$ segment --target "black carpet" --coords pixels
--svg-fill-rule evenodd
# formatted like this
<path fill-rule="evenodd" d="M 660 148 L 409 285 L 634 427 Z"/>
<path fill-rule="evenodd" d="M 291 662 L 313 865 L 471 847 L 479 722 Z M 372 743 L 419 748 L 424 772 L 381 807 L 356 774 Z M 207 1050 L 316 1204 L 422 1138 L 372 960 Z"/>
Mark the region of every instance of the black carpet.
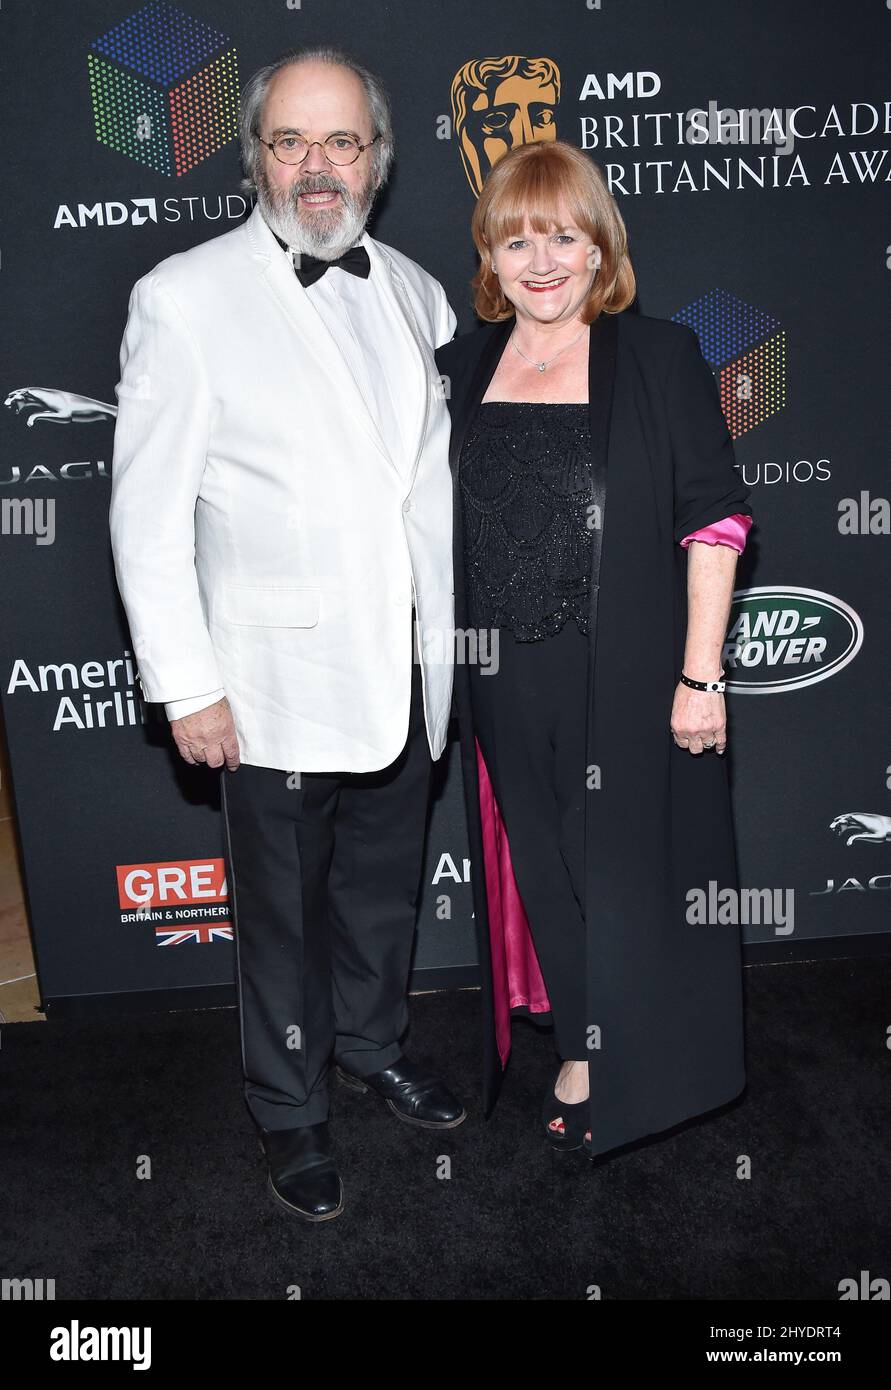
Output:
<path fill-rule="evenodd" d="M 394 1119 L 379 1099 L 334 1088 L 332 1129 L 344 1180 L 346 1209 L 340 1218 L 312 1227 L 276 1205 L 265 1187 L 265 1165 L 242 1098 L 237 1013 L 232 1009 L 4 1026 L 0 1062 L 3 1090 L 0 1269 L 4 1277 L 55 1278 L 57 1299 L 284 1299 L 295 1284 L 305 1299 L 584 1299 L 593 1284 L 605 1299 L 836 1299 L 841 1278 L 891 1274 L 889 1134 L 891 1129 L 889 958 L 747 968 L 748 1086 L 740 1102 L 592 1168 L 580 1154 L 554 1154 L 536 1134 L 539 1106 L 555 1064 L 551 1035 L 519 1020 L 514 1025 L 514 1053 L 499 1105 L 488 1123 L 481 1118 L 477 1069 L 478 995 L 472 991 L 414 997 L 408 1054 L 437 1068 L 469 1106 L 468 1120 L 454 1132 L 421 1132 Z M 135 1176 L 141 1154 L 151 1161 L 151 1179 Z M 736 1177 L 741 1156 L 751 1159 L 751 1179 Z M 452 1176 L 440 1177 L 446 1156 Z"/>

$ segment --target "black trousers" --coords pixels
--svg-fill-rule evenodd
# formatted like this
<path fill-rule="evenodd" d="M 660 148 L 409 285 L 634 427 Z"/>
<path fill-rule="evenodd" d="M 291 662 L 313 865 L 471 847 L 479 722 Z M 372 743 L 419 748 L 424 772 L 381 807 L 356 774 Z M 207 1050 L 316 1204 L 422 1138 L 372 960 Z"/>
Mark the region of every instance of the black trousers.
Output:
<path fill-rule="evenodd" d="M 509 840 L 512 865 L 551 1004 L 557 1050 L 562 1060 L 585 1060 L 588 1056 L 586 1026 L 586 950 L 584 848 L 586 768 L 587 639 L 570 619 L 556 635 L 533 641 L 516 641 L 510 631 L 499 629 L 498 672 L 486 675 L 481 666 L 473 666 L 472 700 L 475 729 Z"/>
<path fill-rule="evenodd" d="M 400 1040 L 409 1023 L 406 996 L 420 882 L 431 765 L 424 720 L 420 666 L 413 661 L 410 719 L 406 745 L 397 760 L 383 771 L 368 773 L 293 773 L 246 764 L 221 776 L 229 880 L 233 896 L 245 1100 L 253 1119 L 265 1130 L 289 1129 L 319 1123 L 328 1118 L 327 1073 L 332 1056 L 354 1075 L 367 1075 L 391 1065 L 401 1054 Z"/>

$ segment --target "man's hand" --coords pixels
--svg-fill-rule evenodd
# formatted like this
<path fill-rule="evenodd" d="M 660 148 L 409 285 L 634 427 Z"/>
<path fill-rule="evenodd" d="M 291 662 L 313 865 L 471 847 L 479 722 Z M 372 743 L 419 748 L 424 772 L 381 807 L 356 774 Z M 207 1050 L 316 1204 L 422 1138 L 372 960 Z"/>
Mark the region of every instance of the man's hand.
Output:
<path fill-rule="evenodd" d="M 240 755 L 234 721 L 228 699 L 224 698 L 192 714 L 171 721 L 170 726 L 175 743 L 185 761 L 191 764 L 206 763 L 209 767 L 219 768 L 225 763 L 229 771 L 235 771 L 240 764 Z"/>

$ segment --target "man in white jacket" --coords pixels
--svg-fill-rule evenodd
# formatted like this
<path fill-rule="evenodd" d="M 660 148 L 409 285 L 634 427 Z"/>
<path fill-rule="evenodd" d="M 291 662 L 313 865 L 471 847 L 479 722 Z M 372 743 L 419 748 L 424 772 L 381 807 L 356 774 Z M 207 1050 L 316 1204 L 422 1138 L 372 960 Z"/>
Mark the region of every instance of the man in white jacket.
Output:
<path fill-rule="evenodd" d="M 453 599 L 448 421 L 432 351 L 453 336 L 455 319 L 441 286 L 410 259 L 367 235 L 365 221 L 392 162 L 393 136 L 387 96 L 377 78 L 338 49 L 295 51 L 255 74 L 243 92 L 240 125 L 246 187 L 256 188 L 257 206 L 239 228 L 163 261 L 134 285 L 121 352 L 110 521 L 115 564 L 146 699 L 164 703 L 176 745 L 187 762 L 219 767 L 235 925 L 245 1099 L 262 1138 L 273 1195 L 307 1220 L 326 1220 L 343 1210 L 342 1185 L 329 1141 L 327 1077 L 332 1056 L 342 1083 L 381 1096 L 399 1119 L 429 1128 L 454 1127 L 466 1113 L 443 1083 L 402 1054 L 408 977 L 420 877 L 431 766 L 445 746 L 452 691 Z"/>

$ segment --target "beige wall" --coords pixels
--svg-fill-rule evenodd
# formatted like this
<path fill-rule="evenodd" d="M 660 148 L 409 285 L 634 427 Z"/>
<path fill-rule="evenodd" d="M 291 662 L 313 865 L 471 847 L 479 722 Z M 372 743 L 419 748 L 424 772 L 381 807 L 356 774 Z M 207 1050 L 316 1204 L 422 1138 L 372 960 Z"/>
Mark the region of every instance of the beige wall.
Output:
<path fill-rule="evenodd" d="M 33 1021 L 43 1019 L 44 1015 L 37 1011 L 38 992 L 18 860 L 15 817 L 2 718 L 0 714 L 0 1022 Z"/>

